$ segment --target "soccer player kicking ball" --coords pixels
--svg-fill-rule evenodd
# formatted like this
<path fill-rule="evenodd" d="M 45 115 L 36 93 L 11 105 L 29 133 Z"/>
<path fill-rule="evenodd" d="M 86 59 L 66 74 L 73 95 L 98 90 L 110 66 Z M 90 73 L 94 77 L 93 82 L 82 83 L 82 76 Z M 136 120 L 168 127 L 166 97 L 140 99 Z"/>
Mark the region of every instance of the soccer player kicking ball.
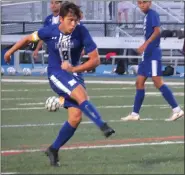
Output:
<path fill-rule="evenodd" d="M 137 79 L 136 82 L 136 92 L 134 104 L 133 111 L 131 114 L 126 117 L 121 118 L 121 120 L 127 121 L 132 120 L 138 120 L 140 119 L 139 112 L 145 96 L 145 81 L 146 81 L 148 77 L 152 77 L 152 80 L 156 88 L 160 89 L 159 90 L 162 94 L 164 98 L 169 104 L 173 110 L 173 115 L 169 118 L 165 120 L 168 121 L 174 121 L 184 116 L 184 112 L 180 107 L 176 101 L 172 93 L 172 92 L 164 82 L 161 76 L 162 74 L 161 61 L 162 53 L 160 47 L 160 21 L 159 16 L 157 12 L 150 8 L 152 2 L 149 0 L 138 0 L 138 5 L 141 10 L 141 11 L 145 13 L 144 24 L 144 31 L 145 41 L 143 45 L 138 48 L 138 52 L 139 54 L 143 54 L 143 58 L 142 61 L 139 66 Z"/>
<path fill-rule="evenodd" d="M 10 57 L 13 53 L 24 45 L 34 41 L 43 40 L 47 45 L 49 50 L 48 67 L 48 77 L 50 85 L 54 92 L 61 96 L 65 97 L 64 106 L 68 111 L 68 119 L 61 128 L 58 135 L 56 139 L 46 151 L 46 153 L 49 157 L 51 165 L 54 166 L 60 166 L 59 161 L 58 152 L 61 146 L 63 146 L 74 134 L 82 118 L 82 112 L 97 125 L 97 126 L 103 133 L 105 137 L 109 137 L 115 132 L 107 123 L 103 121 L 101 116 L 92 103 L 88 100 L 88 96 L 85 87 L 83 78 L 81 72 L 92 69 L 96 67 L 100 64 L 100 60 L 96 45 L 92 39 L 87 29 L 82 25 L 78 25 L 81 16 L 79 7 L 73 3 L 69 2 L 64 2 L 61 7 L 60 12 L 60 24 L 51 25 L 29 35 L 18 42 L 9 50 L 5 53 L 5 59 L 8 63 L 10 61 Z M 88 61 L 82 65 L 80 65 L 80 56 L 83 49 L 84 48 L 89 57 Z"/>

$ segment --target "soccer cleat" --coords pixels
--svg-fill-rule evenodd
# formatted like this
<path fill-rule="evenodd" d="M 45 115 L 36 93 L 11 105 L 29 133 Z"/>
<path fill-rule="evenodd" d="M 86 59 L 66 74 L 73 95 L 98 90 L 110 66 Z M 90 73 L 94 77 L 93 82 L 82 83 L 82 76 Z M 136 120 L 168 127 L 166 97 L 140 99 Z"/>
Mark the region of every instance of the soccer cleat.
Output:
<path fill-rule="evenodd" d="M 104 123 L 104 125 L 100 128 L 103 133 L 105 137 L 109 137 L 110 136 L 114 133 L 116 132 L 111 128 L 111 127 L 106 124 L 108 123 Z"/>
<path fill-rule="evenodd" d="M 122 117 L 121 120 L 126 121 L 136 121 L 140 120 L 140 116 L 138 115 L 132 115 L 130 114 L 126 117 Z"/>
<path fill-rule="evenodd" d="M 58 150 L 53 149 L 53 148 L 50 147 L 46 149 L 48 150 L 45 151 L 45 153 L 49 158 L 51 166 L 55 166 L 56 167 L 60 166 L 60 164 L 58 154 Z"/>
<path fill-rule="evenodd" d="M 184 112 L 185 111 L 181 110 L 178 112 L 174 112 L 170 118 L 164 120 L 167 121 L 174 121 L 182 117 L 184 117 Z"/>

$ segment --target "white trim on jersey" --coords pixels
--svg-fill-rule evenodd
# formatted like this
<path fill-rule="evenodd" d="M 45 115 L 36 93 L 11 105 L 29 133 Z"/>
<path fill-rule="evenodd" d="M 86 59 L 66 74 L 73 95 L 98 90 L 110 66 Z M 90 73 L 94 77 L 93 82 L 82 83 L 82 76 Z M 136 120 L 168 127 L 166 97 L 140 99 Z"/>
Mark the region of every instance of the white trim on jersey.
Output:
<path fill-rule="evenodd" d="M 51 77 L 50 75 L 50 79 L 56 86 L 56 87 L 69 95 L 71 94 L 71 91 L 66 87 L 53 75 Z"/>
<path fill-rule="evenodd" d="M 152 76 L 157 76 L 157 60 L 152 60 L 151 64 L 152 62 Z"/>
<path fill-rule="evenodd" d="M 57 16 L 53 16 L 52 19 L 52 24 L 58 24 L 59 22 L 59 15 Z"/>

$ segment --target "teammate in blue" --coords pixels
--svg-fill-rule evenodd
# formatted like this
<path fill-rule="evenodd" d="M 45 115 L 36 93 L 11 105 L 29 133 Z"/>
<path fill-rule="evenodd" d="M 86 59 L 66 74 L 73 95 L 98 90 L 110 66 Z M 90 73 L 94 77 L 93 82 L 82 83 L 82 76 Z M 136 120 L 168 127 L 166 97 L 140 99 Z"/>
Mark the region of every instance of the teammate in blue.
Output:
<path fill-rule="evenodd" d="M 140 119 L 139 112 L 143 102 L 145 95 L 145 81 L 146 81 L 148 77 L 152 77 L 152 80 L 155 86 L 162 94 L 164 98 L 172 108 L 173 112 L 172 116 L 169 118 L 165 120 L 168 121 L 174 121 L 184 116 L 184 111 L 180 108 L 173 95 L 172 92 L 164 82 L 161 76 L 162 76 L 161 65 L 161 59 L 162 55 L 160 47 L 160 21 L 159 16 L 157 12 L 150 8 L 152 2 L 149 0 L 138 0 L 138 5 L 141 10 L 141 11 L 145 13 L 144 24 L 144 32 L 145 40 L 144 44 L 140 47 L 139 46 L 138 52 L 139 54 L 143 54 L 143 59 L 139 66 L 137 79 L 136 82 L 136 92 L 134 104 L 133 111 L 131 114 L 126 117 L 120 118 L 125 121 L 134 120 L 138 120 Z"/>
<path fill-rule="evenodd" d="M 60 24 L 53 25 L 43 28 L 24 38 L 16 43 L 11 49 L 6 52 L 5 57 L 5 61 L 8 62 L 10 61 L 10 57 L 13 53 L 24 45 L 34 41 L 43 40 L 47 45 L 49 50 L 48 67 L 48 77 L 50 85 L 54 92 L 56 92 L 59 96 L 63 96 L 65 99 L 64 103 L 64 107 L 68 109 L 68 121 L 62 126 L 56 139 L 47 150 L 46 153 L 49 157 L 51 165 L 54 166 L 59 166 L 58 152 L 61 146 L 62 146 L 72 137 L 81 121 L 82 117 L 82 112 L 91 120 L 92 120 L 103 133 L 106 138 L 110 136 L 116 132 L 103 121 L 101 116 L 92 103 L 88 99 L 87 93 L 85 89 L 84 81 L 81 73 L 87 70 L 91 70 L 100 64 L 100 60 L 96 45 L 92 39 L 87 29 L 83 25 L 79 25 L 80 15 L 80 8 L 73 3 L 68 2 L 64 2 L 60 10 Z M 84 48 L 89 57 L 88 61 L 81 65 L 80 64 L 80 56 L 83 49 Z"/>
<path fill-rule="evenodd" d="M 50 9 L 52 13 L 53 14 L 48 15 L 46 18 L 44 22 L 44 26 L 43 24 L 44 27 L 49 26 L 54 24 L 58 24 L 59 22 L 59 14 L 62 3 L 62 1 L 58 0 L 50 0 Z M 38 43 L 36 48 L 33 53 L 33 56 L 36 60 L 38 57 L 38 53 L 41 48 L 42 48 L 43 42 L 41 39 Z"/>

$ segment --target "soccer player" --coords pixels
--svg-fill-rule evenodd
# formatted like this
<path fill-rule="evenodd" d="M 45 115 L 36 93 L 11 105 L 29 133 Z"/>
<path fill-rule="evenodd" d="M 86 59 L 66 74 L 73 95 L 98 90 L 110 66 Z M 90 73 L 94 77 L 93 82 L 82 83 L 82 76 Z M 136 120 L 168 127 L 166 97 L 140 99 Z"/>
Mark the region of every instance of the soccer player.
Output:
<path fill-rule="evenodd" d="M 59 14 L 62 3 L 62 1 L 58 0 L 50 0 L 50 9 L 52 13 L 53 14 L 51 14 L 48 16 L 46 18 L 44 22 L 44 27 L 55 24 L 59 23 Z M 33 56 L 35 59 L 38 58 L 38 53 L 41 48 L 42 48 L 43 42 L 41 39 L 38 43 L 36 48 L 33 53 Z"/>
<path fill-rule="evenodd" d="M 145 13 L 144 24 L 144 31 L 145 41 L 143 45 L 142 45 L 138 48 L 138 52 L 139 54 L 143 54 L 143 59 L 141 63 L 139 65 L 138 73 L 136 83 L 136 92 L 134 104 L 133 111 L 131 114 L 126 117 L 120 118 L 125 121 L 132 120 L 138 120 L 140 119 L 139 112 L 143 102 L 145 95 L 145 81 L 146 81 L 148 77 L 152 77 L 152 80 L 156 88 L 160 91 L 164 98 L 172 108 L 173 112 L 172 116 L 169 118 L 165 120 L 168 121 L 174 121 L 184 116 L 184 112 L 180 107 L 176 101 L 173 95 L 171 90 L 169 88 L 164 82 L 161 76 L 162 75 L 161 66 L 161 59 L 162 55 L 160 47 L 160 21 L 159 16 L 157 12 L 150 8 L 152 2 L 149 0 L 138 0 L 138 5 L 141 10 L 141 11 Z"/>
<path fill-rule="evenodd" d="M 105 137 L 111 136 L 115 131 L 104 121 L 103 121 L 101 116 L 92 103 L 88 100 L 88 96 L 85 87 L 84 81 L 81 73 L 87 70 L 91 70 L 100 64 L 100 60 L 96 45 L 93 40 L 88 31 L 83 25 L 79 25 L 80 15 L 80 10 L 78 6 L 73 3 L 69 2 L 64 2 L 60 10 L 60 24 L 52 25 L 48 27 L 42 28 L 39 30 L 17 42 L 14 46 L 5 53 L 5 61 L 9 63 L 11 54 L 26 44 L 40 39 L 44 41 L 47 45 L 50 53 L 48 60 L 48 77 L 50 85 L 54 92 L 61 96 L 65 97 L 64 106 L 68 111 L 68 119 L 61 128 L 58 135 L 56 139 L 46 151 L 46 153 L 49 157 L 51 165 L 54 166 L 59 166 L 58 152 L 61 146 L 62 146 L 72 137 L 81 121 L 82 117 L 82 112 L 91 120 L 92 120 L 103 133 Z M 83 49 L 84 48 L 89 57 L 88 61 L 81 65 L 80 64 L 80 56 Z"/>

